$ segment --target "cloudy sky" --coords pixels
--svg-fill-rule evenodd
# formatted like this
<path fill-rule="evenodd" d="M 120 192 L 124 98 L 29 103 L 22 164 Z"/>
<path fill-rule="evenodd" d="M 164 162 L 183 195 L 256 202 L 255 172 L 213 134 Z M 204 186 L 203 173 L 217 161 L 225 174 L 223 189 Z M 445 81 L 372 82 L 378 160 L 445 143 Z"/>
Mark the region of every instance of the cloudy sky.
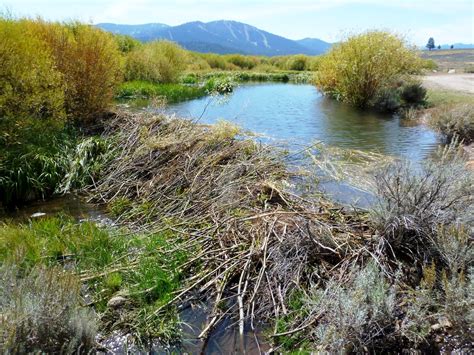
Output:
<path fill-rule="evenodd" d="M 285 1 L 275 0 L 134 0 L 0 0 L 4 11 L 8 11 L 17 16 L 39 16 L 52 20 L 64 20 L 77 19 L 91 23 L 106 22 L 133 24 L 156 22 L 177 25 L 186 22 L 199 20 L 204 22 L 223 19 L 241 21 L 279 35 L 294 39 L 306 37 L 315 37 L 330 41 L 337 41 L 345 34 L 363 31 L 369 29 L 388 29 L 404 35 L 414 44 L 425 45 L 429 36 L 435 37 L 436 43 L 450 44 L 455 42 L 474 43 L 474 0 L 451 0 L 445 1 L 429 0 L 359 0 L 289 0 Z"/>

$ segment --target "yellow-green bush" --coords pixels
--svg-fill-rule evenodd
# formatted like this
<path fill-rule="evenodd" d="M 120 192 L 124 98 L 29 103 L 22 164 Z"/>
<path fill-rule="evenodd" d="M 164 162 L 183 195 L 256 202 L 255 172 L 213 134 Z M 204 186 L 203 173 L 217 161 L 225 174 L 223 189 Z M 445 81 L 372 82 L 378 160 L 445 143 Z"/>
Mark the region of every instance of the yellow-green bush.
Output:
<path fill-rule="evenodd" d="M 91 123 L 98 117 L 107 110 L 112 101 L 115 89 L 121 78 L 121 58 L 118 46 L 112 35 L 92 26 L 75 22 L 63 24 L 57 23 L 50 23 L 40 20 L 34 21 L 25 21 L 31 29 L 32 33 L 47 43 L 50 49 L 56 68 L 61 72 L 65 85 L 66 110 L 69 117 L 83 124 Z"/>
<path fill-rule="evenodd" d="M 39 119 L 59 123 L 64 120 L 64 99 L 63 86 L 60 74 L 55 70 L 53 61 L 50 56 L 49 48 L 41 41 L 31 36 L 27 28 L 20 23 L 13 20 L 0 18 L 0 146 L 18 143 L 18 136 L 25 127 L 24 123 L 27 118 Z"/>
<path fill-rule="evenodd" d="M 155 41 L 139 47 L 135 49 L 128 54 L 126 66 L 126 80 L 142 80 L 154 82 L 167 83 L 176 82 L 179 75 L 183 72 L 186 67 L 187 59 L 187 52 L 176 44 L 168 41 Z"/>
<path fill-rule="evenodd" d="M 316 85 L 322 92 L 339 100 L 360 107 L 370 106 L 370 102 L 377 94 L 381 90 L 392 85 L 404 75 L 418 72 L 421 67 L 421 60 L 414 49 L 408 48 L 402 38 L 390 33 L 381 31 L 373 31 L 351 37 L 337 45 L 327 54 L 323 56 L 319 64 L 319 71 L 316 81 Z"/>

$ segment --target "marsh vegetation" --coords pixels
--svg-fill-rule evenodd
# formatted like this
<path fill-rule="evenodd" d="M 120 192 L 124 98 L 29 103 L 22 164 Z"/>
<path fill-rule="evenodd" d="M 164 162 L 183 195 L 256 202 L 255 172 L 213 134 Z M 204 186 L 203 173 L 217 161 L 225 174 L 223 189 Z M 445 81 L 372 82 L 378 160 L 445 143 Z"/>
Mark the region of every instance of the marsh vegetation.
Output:
<path fill-rule="evenodd" d="M 310 81 L 316 74 L 316 83 L 326 95 L 355 106 L 393 110 L 424 107 L 426 92 L 412 77 L 424 64 L 398 37 L 379 31 L 349 38 L 324 57 L 291 56 L 274 58 L 190 53 L 170 42 L 139 43 L 124 36 L 113 36 L 86 24 L 3 18 L 0 22 L 0 169 L 0 197 L 3 209 L 11 209 L 35 199 L 66 192 L 80 193 L 107 210 L 115 224 L 103 227 L 90 220 L 79 222 L 65 215 L 47 216 L 20 222 L 5 219 L 0 222 L 0 322 L 1 350 L 12 353 L 37 352 L 85 353 L 103 349 L 104 339 L 114 334 L 127 335 L 127 344 L 141 350 L 180 342 L 181 329 L 179 310 L 205 301 L 211 310 L 198 338 L 206 340 L 225 319 L 235 323 L 241 336 L 246 328 L 261 328 L 275 351 L 309 351 L 379 352 L 408 349 L 431 351 L 452 347 L 466 351 L 472 343 L 473 267 L 474 250 L 472 246 L 474 176 L 465 166 L 457 138 L 471 139 L 472 107 L 465 106 L 439 112 L 433 123 L 451 139 L 451 144 L 425 160 L 416 163 L 371 152 L 328 149 L 323 162 L 317 145 L 299 151 L 308 158 L 304 176 L 287 168 L 289 153 L 247 137 L 244 131 L 227 121 L 208 126 L 171 116 L 158 109 L 134 113 L 113 108 L 113 98 L 138 95 L 164 97 L 172 101 L 233 92 L 235 81 Z M 335 169 L 338 162 L 352 169 L 341 173 L 371 193 L 376 203 L 365 210 L 338 205 L 314 190 L 324 167 Z M 293 186 L 297 183 L 311 184 L 311 194 L 298 194 Z"/>

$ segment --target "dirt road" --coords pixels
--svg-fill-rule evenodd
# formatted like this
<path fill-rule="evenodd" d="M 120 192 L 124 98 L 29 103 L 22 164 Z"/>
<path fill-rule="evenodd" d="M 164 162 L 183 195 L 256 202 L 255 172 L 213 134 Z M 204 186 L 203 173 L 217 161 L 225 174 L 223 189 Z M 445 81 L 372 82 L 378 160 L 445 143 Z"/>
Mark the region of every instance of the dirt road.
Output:
<path fill-rule="evenodd" d="M 451 90 L 469 93 L 474 94 L 474 74 L 446 74 L 436 74 L 425 76 L 423 80 L 425 87 L 435 89 L 440 89 Z"/>

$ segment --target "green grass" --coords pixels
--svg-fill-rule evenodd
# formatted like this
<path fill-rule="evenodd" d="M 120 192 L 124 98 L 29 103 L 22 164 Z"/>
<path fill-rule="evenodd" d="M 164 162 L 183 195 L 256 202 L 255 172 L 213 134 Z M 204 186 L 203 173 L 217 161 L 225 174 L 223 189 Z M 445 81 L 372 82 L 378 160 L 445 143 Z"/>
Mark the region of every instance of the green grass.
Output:
<path fill-rule="evenodd" d="M 143 81 L 132 81 L 121 84 L 115 97 L 119 99 L 130 98 L 138 98 L 143 97 L 148 98 L 157 97 L 161 97 L 165 98 L 167 102 L 173 103 L 198 98 L 207 95 L 207 90 L 203 87 L 179 84 L 161 84 Z"/>
<path fill-rule="evenodd" d="M 119 231 L 113 232 L 100 228 L 91 222 L 77 223 L 68 217 L 60 216 L 32 221 L 28 224 L 16 225 L 8 223 L 0 224 L 0 265 L 14 265 L 24 275 L 37 268 L 64 268 L 76 274 L 86 288 L 95 311 L 101 314 L 101 327 L 105 333 L 118 329 L 132 332 L 138 341 L 157 337 L 164 341 L 175 339 L 179 334 L 177 326 L 178 318 L 175 309 L 166 308 L 155 315 L 156 309 L 166 304 L 180 285 L 182 277 L 180 267 L 188 258 L 188 253 L 176 247 L 180 242 L 179 237 L 169 232 L 164 232 L 147 235 L 123 233 Z M 126 297 L 126 310 L 119 315 L 116 310 L 107 306 L 107 302 L 114 296 Z"/>
<path fill-rule="evenodd" d="M 428 106 L 433 107 L 449 104 L 458 104 L 471 103 L 474 99 L 474 95 L 469 94 L 465 93 L 448 90 L 436 89 L 428 89 L 427 100 Z"/>

